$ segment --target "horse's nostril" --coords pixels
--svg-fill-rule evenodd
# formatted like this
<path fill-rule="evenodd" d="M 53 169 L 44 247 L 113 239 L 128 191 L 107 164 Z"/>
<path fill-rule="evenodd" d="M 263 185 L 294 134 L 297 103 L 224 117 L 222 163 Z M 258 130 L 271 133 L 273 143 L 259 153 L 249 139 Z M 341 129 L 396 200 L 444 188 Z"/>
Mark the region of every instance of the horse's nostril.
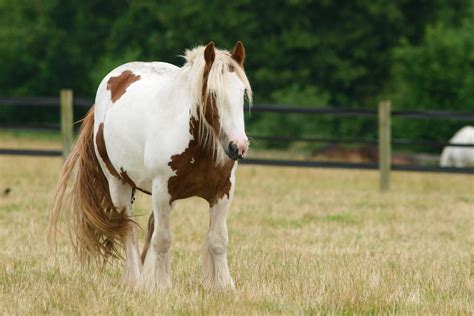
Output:
<path fill-rule="evenodd" d="M 229 144 L 229 148 L 228 148 L 230 153 L 235 154 L 237 154 L 238 150 L 238 149 L 237 145 L 233 142 L 230 142 Z"/>
<path fill-rule="evenodd" d="M 241 159 L 239 152 L 239 150 L 237 144 L 233 142 L 230 142 L 228 148 L 228 155 L 232 160 L 236 160 Z"/>

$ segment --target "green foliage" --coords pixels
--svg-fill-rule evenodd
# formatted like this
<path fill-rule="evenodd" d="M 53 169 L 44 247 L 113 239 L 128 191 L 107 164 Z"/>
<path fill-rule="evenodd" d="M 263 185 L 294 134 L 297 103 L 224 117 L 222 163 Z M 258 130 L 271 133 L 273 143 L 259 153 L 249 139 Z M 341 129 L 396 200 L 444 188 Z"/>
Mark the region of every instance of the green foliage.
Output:
<path fill-rule="evenodd" d="M 40 0 L 30 1 L 24 0 L 10 1 L 0 0 L 0 95 L 57 95 L 60 88 L 73 88 L 77 96 L 93 96 L 99 83 L 108 72 L 119 65 L 132 60 L 159 60 L 182 65 L 181 53 L 187 48 L 214 40 L 219 47 L 231 48 L 238 39 L 245 43 L 247 53 L 246 70 L 255 92 L 255 103 L 273 103 L 297 106 L 333 106 L 374 108 L 382 95 L 394 97 L 394 106 L 415 109 L 425 106 L 440 109 L 470 109 L 474 103 L 474 76 L 472 71 L 473 21 L 474 15 L 467 9 L 472 0 L 400 0 L 388 2 L 383 0 L 342 1 L 280 0 L 271 1 L 241 0 L 156 1 L 146 0 L 114 1 L 89 0 L 79 1 Z M 292 135 L 310 135 L 340 137 L 358 136 L 375 137 L 375 124 L 367 120 L 293 115 L 260 115 L 254 114 L 249 125 L 255 134 Z M 427 126 L 404 124 L 400 135 L 446 138 L 452 133 L 449 123 L 426 134 Z M 2 120 L 15 119 L 11 111 L 2 111 Z"/>
<path fill-rule="evenodd" d="M 396 109 L 436 109 L 450 111 L 474 111 L 474 1 L 472 1 L 471 8 L 465 18 L 456 26 L 448 26 L 443 21 L 428 27 L 423 41 L 418 45 L 411 45 L 405 41 L 394 51 L 395 62 L 393 68 L 394 87 L 393 89 L 394 105 Z M 395 120 L 395 136 L 416 139 L 437 139 L 445 141 L 459 129 L 465 123 L 445 121 L 441 124 L 435 124 L 431 121 L 423 121 Z"/>

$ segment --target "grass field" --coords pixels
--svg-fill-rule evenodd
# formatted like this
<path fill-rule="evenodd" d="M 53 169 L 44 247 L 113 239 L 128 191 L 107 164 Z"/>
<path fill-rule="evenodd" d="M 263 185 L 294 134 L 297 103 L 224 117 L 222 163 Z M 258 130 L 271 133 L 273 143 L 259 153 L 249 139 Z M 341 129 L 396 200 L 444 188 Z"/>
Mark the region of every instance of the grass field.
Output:
<path fill-rule="evenodd" d="M 118 265 L 107 267 L 102 273 L 90 268 L 81 269 L 73 258 L 67 238 L 60 238 L 57 256 L 48 252 L 45 235 L 47 223 L 47 205 L 61 165 L 61 159 L 0 156 L 0 314 L 76 313 L 87 314 L 161 314 L 165 313 L 188 314 L 310 314 L 327 313 L 472 314 L 474 301 L 474 180 L 474 176 L 409 173 L 393 173 L 392 191 L 383 195 L 377 192 L 377 173 L 371 171 L 277 168 L 243 166 L 239 167 L 237 188 L 229 220 L 229 265 L 237 287 L 235 292 L 215 293 L 204 290 L 200 285 L 200 254 L 208 222 L 206 204 L 198 199 L 181 201 L 172 213 L 172 227 L 174 238 L 172 248 L 172 272 L 173 288 L 167 292 L 151 294 L 132 290 L 120 284 L 121 270 Z M 0 133 L 0 147 L 58 147 L 57 139 L 45 137 L 34 141 L 35 135 L 20 136 Z M 134 210 L 143 228 L 151 208 L 149 196 L 138 195 Z M 3 191 L 7 188 L 12 190 L 7 194 Z"/>

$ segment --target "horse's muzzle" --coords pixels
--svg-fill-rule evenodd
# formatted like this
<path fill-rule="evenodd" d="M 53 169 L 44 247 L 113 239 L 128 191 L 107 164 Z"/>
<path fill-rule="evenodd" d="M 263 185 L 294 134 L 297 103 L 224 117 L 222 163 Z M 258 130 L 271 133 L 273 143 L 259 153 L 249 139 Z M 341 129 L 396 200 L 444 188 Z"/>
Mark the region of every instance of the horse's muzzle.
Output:
<path fill-rule="evenodd" d="M 240 152 L 239 154 L 239 149 L 236 143 L 232 142 L 230 142 L 228 148 L 228 149 L 226 152 L 229 158 L 235 161 L 238 160 L 243 159 L 244 157 Z"/>

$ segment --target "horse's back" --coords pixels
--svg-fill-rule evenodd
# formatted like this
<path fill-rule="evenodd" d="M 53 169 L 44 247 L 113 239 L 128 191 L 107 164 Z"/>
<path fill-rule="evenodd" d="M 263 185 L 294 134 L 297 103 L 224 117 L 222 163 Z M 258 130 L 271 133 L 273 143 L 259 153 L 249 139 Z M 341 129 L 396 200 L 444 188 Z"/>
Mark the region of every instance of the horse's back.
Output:
<path fill-rule="evenodd" d="M 114 69 L 105 76 L 98 88 L 95 101 L 96 107 L 96 119 L 101 121 L 109 109 L 116 105 L 141 102 L 141 104 L 148 104 L 147 100 L 151 101 L 171 80 L 179 69 L 179 67 L 168 63 L 160 62 L 129 62 Z"/>

